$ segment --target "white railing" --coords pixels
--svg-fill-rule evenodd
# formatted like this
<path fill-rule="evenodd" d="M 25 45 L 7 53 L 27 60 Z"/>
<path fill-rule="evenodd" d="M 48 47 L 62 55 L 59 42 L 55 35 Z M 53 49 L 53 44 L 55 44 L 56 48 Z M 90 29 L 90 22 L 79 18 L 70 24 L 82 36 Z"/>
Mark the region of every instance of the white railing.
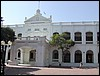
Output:
<path fill-rule="evenodd" d="M 20 37 L 15 40 L 17 41 L 21 41 L 28 40 L 26 41 L 32 40 L 39 41 L 47 39 L 46 38 L 46 36 L 41 37 L 39 36 L 36 36 L 32 37 Z"/>
<path fill-rule="evenodd" d="M 23 27 L 24 24 L 16 24 L 14 25 L 3 25 L 3 27 Z"/>
<path fill-rule="evenodd" d="M 84 24 L 89 25 L 99 24 L 99 21 L 85 21 L 87 22 L 84 21 L 82 22 L 55 22 L 51 24 L 54 25 L 86 25 Z"/>

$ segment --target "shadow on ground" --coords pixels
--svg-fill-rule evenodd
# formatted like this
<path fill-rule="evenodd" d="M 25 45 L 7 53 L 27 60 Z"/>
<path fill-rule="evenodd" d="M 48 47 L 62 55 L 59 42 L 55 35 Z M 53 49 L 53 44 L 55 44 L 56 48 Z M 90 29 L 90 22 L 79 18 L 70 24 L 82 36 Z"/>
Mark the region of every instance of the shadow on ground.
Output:
<path fill-rule="evenodd" d="M 72 67 L 70 66 L 48 66 L 48 68 L 63 68 L 72 69 Z"/>
<path fill-rule="evenodd" d="M 65 66 L 48 66 L 48 68 L 62 68 L 71 69 L 75 68 L 84 69 L 88 69 L 99 68 L 97 67 L 91 67 L 85 66 L 81 67 L 77 67 Z"/>
<path fill-rule="evenodd" d="M 29 72 L 33 72 L 34 74 L 34 71 L 37 71 L 42 69 L 36 68 L 24 68 L 20 67 L 22 68 L 16 67 L 5 67 L 5 71 L 4 75 L 35 75 L 33 74 L 29 74 Z"/>

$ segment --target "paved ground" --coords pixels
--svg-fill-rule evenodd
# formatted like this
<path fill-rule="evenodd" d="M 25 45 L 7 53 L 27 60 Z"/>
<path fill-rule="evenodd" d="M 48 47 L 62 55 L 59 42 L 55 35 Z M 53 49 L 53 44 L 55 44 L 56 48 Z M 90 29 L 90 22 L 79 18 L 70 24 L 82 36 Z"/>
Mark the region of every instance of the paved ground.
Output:
<path fill-rule="evenodd" d="M 51 68 L 45 67 L 34 67 L 20 66 L 15 66 L 7 65 L 5 69 L 5 75 L 99 75 L 99 68 L 89 68 L 85 69 L 75 68 L 57 68 L 51 67 L 53 68 L 49 67 Z"/>

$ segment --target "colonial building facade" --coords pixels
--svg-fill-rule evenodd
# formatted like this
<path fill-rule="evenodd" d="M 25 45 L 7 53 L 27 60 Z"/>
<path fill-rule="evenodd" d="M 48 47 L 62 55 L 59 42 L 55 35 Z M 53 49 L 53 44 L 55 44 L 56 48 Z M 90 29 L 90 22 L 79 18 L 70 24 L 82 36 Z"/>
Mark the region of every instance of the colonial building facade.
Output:
<path fill-rule="evenodd" d="M 37 11 L 36 9 L 36 14 L 32 17 L 28 19 L 26 17 L 24 23 L 26 24 L 8 25 L 3 25 L 3 27 L 9 27 L 13 29 L 14 30 L 17 37 L 17 38 L 13 44 L 12 44 L 11 48 L 7 50 L 6 55 L 6 62 L 7 60 L 9 64 L 17 64 L 19 65 L 24 64 L 28 64 L 32 66 L 50 66 L 48 65 L 55 66 L 59 66 L 60 63 L 62 67 L 63 66 L 67 66 L 78 67 L 81 61 L 83 64 L 83 66 L 98 67 L 99 65 L 99 21 L 93 21 L 75 22 L 52 22 L 52 16 L 51 16 L 48 18 L 42 16 L 39 9 Z M 69 49 L 68 50 L 64 50 L 64 53 L 62 53 L 62 51 L 56 47 L 51 46 L 48 42 L 51 38 L 50 38 L 54 33 L 58 33 L 60 34 L 64 32 L 66 32 L 70 40 L 71 38 L 74 42 L 75 40 L 75 45 Z"/>

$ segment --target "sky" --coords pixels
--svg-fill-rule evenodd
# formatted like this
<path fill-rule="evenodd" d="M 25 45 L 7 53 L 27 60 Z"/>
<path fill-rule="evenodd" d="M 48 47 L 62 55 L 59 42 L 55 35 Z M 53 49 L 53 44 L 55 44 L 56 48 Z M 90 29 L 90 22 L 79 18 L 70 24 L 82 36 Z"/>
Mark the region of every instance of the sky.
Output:
<path fill-rule="evenodd" d="M 27 18 L 27 19 L 35 15 L 36 14 L 36 10 L 39 8 L 42 15 L 45 17 L 49 18 L 51 14 L 52 16 L 52 22 L 73 22 L 88 21 L 99 21 L 99 1 L 1 1 L 1 16 L 2 16 L 4 20 L 3 24 L 6 25 L 20 24 L 24 24 L 25 18 L 26 16 Z"/>

